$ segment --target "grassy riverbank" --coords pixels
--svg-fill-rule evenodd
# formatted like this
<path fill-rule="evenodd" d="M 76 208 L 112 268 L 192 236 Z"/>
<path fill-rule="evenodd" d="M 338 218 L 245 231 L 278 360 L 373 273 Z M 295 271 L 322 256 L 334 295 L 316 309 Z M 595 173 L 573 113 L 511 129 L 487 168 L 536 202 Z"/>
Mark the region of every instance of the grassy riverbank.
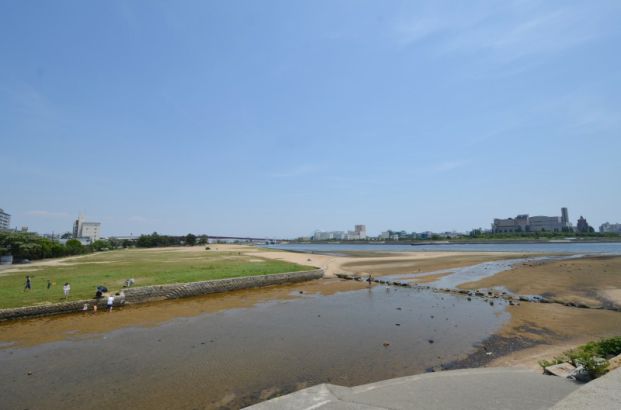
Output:
<path fill-rule="evenodd" d="M 134 278 L 136 286 L 189 282 L 245 276 L 250 276 L 309 270 L 308 266 L 282 261 L 265 259 L 260 257 L 243 255 L 238 252 L 207 250 L 203 247 L 184 247 L 182 248 L 126 249 L 61 259 L 43 261 L 29 265 L 17 265 L 0 270 L 0 308 L 16 307 L 58 302 L 64 300 L 62 287 L 65 282 L 69 282 L 71 286 L 70 300 L 90 298 L 94 296 L 96 286 L 103 285 L 113 292 L 121 289 L 126 278 Z M 32 290 L 24 292 L 25 275 L 30 275 L 32 279 Z M 52 283 L 51 289 L 47 289 L 48 278 Z"/>

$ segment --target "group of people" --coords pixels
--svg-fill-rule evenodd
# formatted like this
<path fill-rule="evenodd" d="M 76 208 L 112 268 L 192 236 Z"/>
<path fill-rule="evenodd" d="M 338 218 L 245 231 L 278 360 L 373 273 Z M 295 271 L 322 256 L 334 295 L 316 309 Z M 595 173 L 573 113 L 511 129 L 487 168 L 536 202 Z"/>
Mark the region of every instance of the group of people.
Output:
<path fill-rule="evenodd" d="M 24 292 L 32 290 L 32 281 L 31 277 L 27 274 L 24 290 Z M 69 298 L 71 287 L 70 285 L 67 281 L 63 286 L 63 291 L 65 299 Z M 49 279 L 47 279 L 47 290 L 51 289 L 53 282 Z"/>
<path fill-rule="evenodd" d="M 125 295 L 123 291 L 119 293 L 114 294 L 110 293 L 107 297 L 106 305 L 109 312 L 111 312 L 113 308 L 115 301 L 115 296 L 119 296 L 119 303 L 124 305 L 125 299 Z M 101 285 L 97 287 L 97 291 L 95 297 L 98 300 L 103 297 L 103 293 L 107 292 L 107 288 L 106 288 Z M 24 292 L 32 290 L 32 278 L 27 274 L 24 288 Z M 71 287 L 69 282 L 65 282 L 63 286 L 63 291 L 65 299 L 68 299 L 69 295 L 70 295 Z M 47 278 L 47 290 L 50 290 L 53 284 L 51 280 Z M 84 304 L 82 311 L 88 311 L 88 304 Z M 93 305 L 93 311 L 96 312 L 97 310 L 97 301 Z M 133 285 L 133 278 L 132 280 L 131 280 Z"/>

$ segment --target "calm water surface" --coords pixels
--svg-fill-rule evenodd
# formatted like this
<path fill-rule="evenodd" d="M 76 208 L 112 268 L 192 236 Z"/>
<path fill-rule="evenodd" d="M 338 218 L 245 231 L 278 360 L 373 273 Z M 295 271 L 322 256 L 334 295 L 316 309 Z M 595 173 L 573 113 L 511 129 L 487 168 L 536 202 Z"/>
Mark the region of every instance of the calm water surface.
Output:
<path fill-rule="evenodd" d="M 521 253 L 526 252 L 547 253 L 594 254 L 598 253 L 611 254 L 621 254 L 621 242 L 607 243 L 568 243 L 551 242 L 547 243 L 522 243 L 500 244 L 441 244 L 419 245 L 365 244 L 285 244 L 265 246 L 269 248 L 305 252 L 315 252 L 320 253 L 324 252 L 355 251 L 400 252 L 434 251 L 443 252 L 449 251 L 466 252 L 512 252 Z"/>
<path fill-rule="evenodd" d="M 84 316 L 76 315 L 0 324 L 0 408 L 12 409 L 101 408 L 165 408 L 169 409 L 236 408 L 322 382 L 353 385 L 423 372 L 427 368 L 460 359 L 474 350 L 473 346 L 495 332 L 509 316 L 504 305 L 491 306 L 481 301 L 411 289 L 377 286 L 329 294 L 315 293 L 318 281 L 307 283 L 165 302 Z M 240 308 L 234 305 L 243 300 L 249 301 Z M 149 320 L 162 315 L 163 321 Z"/>

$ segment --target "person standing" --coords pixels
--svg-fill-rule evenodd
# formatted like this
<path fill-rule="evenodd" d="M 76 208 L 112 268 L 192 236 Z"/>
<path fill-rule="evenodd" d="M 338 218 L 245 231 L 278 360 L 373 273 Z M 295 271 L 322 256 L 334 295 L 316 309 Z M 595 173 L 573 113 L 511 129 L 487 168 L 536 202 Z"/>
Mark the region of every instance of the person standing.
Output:
<path fill-rule="evenodd" d="M 31 279 L 29 275 L 26 276 L 26 281 L 24 289 L 24 293 L 27 290 L 31 290 Z"/>
<path fill-rule="evenodd" d="M 68 298 L 70 291 L 70 284 L 67 282 L 66 282 L 63 287 L 63 290 L 65 298 L 66 299 Z"/>
<path fill-rule="evenodd" d="M 49 290 L 51 288 L 52 284 L 51 280 L 49 279 L 47 279 L 47 290 Z"/>
<path fill-rule="evenodd" d="M 107 303 L 108 311 L 111 312 L 113 307 L 115 297 L 114 299 L 114 297 L 111 293 L 107 300 Z"/>

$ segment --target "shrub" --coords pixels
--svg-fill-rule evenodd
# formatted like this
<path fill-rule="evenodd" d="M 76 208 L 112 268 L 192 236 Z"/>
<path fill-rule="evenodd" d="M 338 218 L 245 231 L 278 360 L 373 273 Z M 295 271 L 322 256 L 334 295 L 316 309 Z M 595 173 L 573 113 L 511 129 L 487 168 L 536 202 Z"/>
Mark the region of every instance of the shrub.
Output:
<path fill-rule="evenodd" d="M 601 376 L 607 372 L 609 364 L 607 360 L 617 355 L 621 354 L 621 337 L 611 337 L 613 338 L 602 339 L 598 341 L 593 341 L 566 352 L 550 361 L 544 360 L 537 362 L 542 368 L 566 362 L 570 363 L 577 367 L 582 365 L 593 379 Z"/>

